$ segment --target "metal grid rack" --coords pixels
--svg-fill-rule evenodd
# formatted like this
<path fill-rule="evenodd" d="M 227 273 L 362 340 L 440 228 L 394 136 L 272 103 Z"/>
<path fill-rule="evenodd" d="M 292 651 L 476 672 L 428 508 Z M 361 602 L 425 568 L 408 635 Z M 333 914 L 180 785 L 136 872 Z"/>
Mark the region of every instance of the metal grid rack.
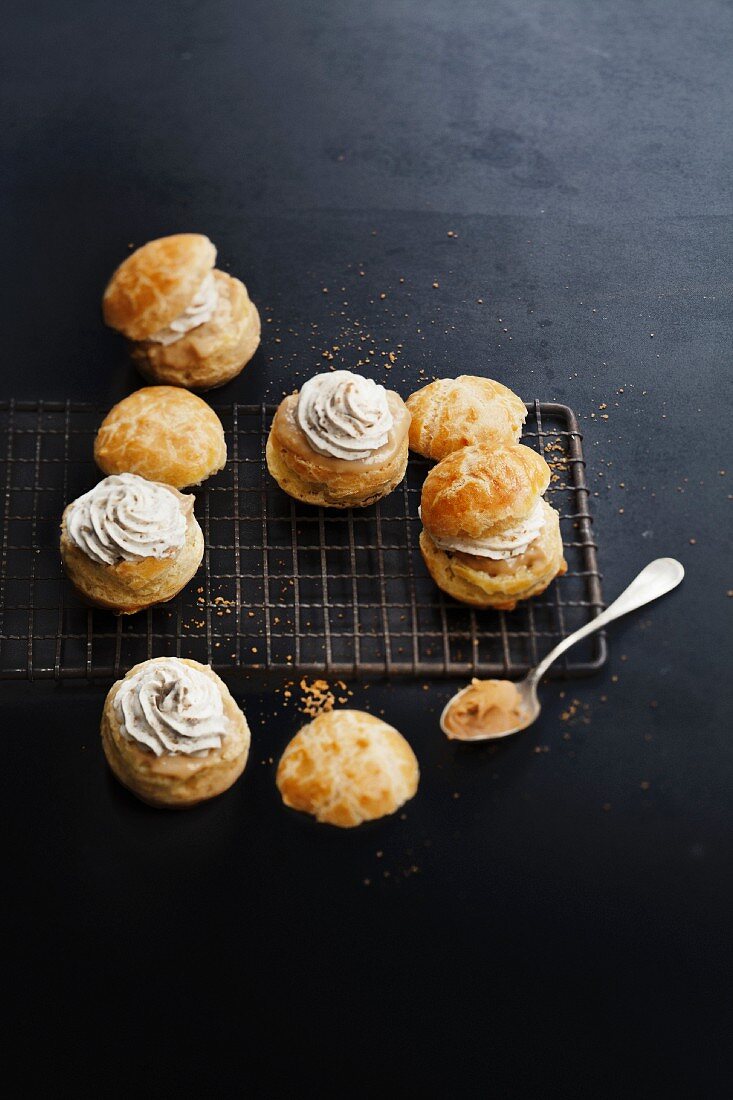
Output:
<path fill-rule="evenodd" d="M 522 675 L 560 638 L 597 615 L 603 606 L 578 422 L 570 408 L 532 401 L 523 441 L 543 452 L 553 471 L 548 498 L 560 512 L 568 571 L 543 594 L 509 613 L 472 610 L 444 596 L 430 580 L 418 549 L 420 491 L 429 463 L 412 456 L 403 486 L 368 509 L 342 512 L 299 505 L 280 491 L 265 469 L 264 446 L 274 406 L 236 404 L 217 408 L 227 435 L 229 459 L 225 470 L 196 490 L 196 512 L 205 534 L 206 551 L 200 572 L 172 602 L 127 618 L 84 607 L 63 577 L 58 550 L 58 524 L 64 506 L 100 479 L 92 458 L 92 440 L 105 410 L 76 402 L 0 402 L 0 475 L 2 518 L 0 557 L 0 678 L 116 677 L 140 660 L 159 655 L 179 655 L 211 664 L 218 671 L 240 670 L 363 677 L 386 676 Z M 574 659 L 558 663 L 557 674 L 580 676 L 597 670 L 606 660 L 605 638 L 599 633 L 573 650 Z"/>

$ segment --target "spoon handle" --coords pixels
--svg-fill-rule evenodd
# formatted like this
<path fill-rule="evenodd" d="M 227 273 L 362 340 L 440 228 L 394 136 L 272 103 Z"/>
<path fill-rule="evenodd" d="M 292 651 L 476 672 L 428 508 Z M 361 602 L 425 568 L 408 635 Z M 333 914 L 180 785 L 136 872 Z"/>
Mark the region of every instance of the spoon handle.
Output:
<path fill-rule="evenodd" d="M 684 576 L 684 569 L 681 563 L 671 558 L 660 558 L 649 563 L 611 604 L 593 620 L 565 638 L 544 658 L 530 675 L 533 681 L 539 681 L 547 669 L 557 658 L 578 641 L 603 627 L 612 621 L 664 595 L 679 585 Z"/>

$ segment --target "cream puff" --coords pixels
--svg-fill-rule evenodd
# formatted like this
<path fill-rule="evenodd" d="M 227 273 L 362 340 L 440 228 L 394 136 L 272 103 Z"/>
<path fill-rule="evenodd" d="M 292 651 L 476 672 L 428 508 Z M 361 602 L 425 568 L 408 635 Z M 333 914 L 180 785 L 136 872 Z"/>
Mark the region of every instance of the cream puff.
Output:
<path fill-rule="evenodd" d="M 527 413 L 526 406 L 516 394 L 505 386 L 491 379 L 467 375 L 463 375 L 453 379 L 441 379 L 431 383 L 412 394 L 406 402 L 412 417 L 409 436 L 409 445 L 412 450 L 425 457 L 439 461 L 454 451 L 466 446 L 481 444 L 495 447 L 516 442 L 519 438 Z"/>
<path fill-rule="evenodd" d="M 558 512 L 542 498 L 550 482 L 550 470 L 542 455 L 518 443 L 496 449 L 480 444 L 457 450 L 442 460 L 429 472 L 422 489 L 420 548 L 431 576 L 441 589 L 458 600 L 479 608 L 514 609 L 518 600 L 524 600 L 545 590 L 552 580 L 566 571 Z"/>
<path fill-rule="evenodd" d="M 318 821 L 344 828 L 350 828 L 395 812 L 416 793 L 419 777 L 419 767 L 412 749 L 400 733 L 379 718 L 358 710 L 335 710 L 320 715 L 300 730 L 286 747 L 277 769 L 276 782 L 284 803 L 290 807 L 313 815 Z"/>
<path fill-rule="evenodd" d="M 177 234 L 148 242 L 128 256 L 113 275 L 103 295 L 103 313 L 106 324 L 127 336 L 132 357 L 142 374 L 150 380 L 197 390 L 205 390 L 225 384 L 238 374 L 254 355 L 260 340 L 260 317 L 242 281 L 214 268 L 216 248 L 206 236 L 199 234 Z"/>
<path fill-rule="evenodd" d="M 105 702 L 101 724 L 102 744 L 107 761 L 116 778 L 142 801 L 156 807 L 187 808 L 228 790 L 243 772 L 249 752 L 250 732 L 246 719 L 224 683 L 210 668 L 195 661 L 170 657 L 158 657 L 136 665 L 110 689 Z"/>
<path fill-rule="evenodd" d="M 182 494 L 171 486 L 149 481 L 134 474 L 125 473 L 108 477 L 66 507 L 62 516 L 60 547 L 63 566 L 73 586 L 87 603 L 123 614 L 132 614 L 147 607 L 170 600 L 192 579 L 200 565 L 204 550 L 203 534 L 193 512 L 194 497 Z"/>
<path fill-rule="evenodd" d="M 282 489 L 297 500 L 310 504 L 339 508 L 364 507 L 386 496 L 402 481 L 407 467 L 410 414 L 399 395 L 364 377 L 345 369 L 318 375 L 307 381 L 299 392 L 283 399 L 275 415 L 266 446 L 267 468 Z"/>
<path fill-rule="evenodd" d="M 99 429 L 94 444 L 94 459 L 104 473 L 111 474 L 129 472 L 180 488 L 198 484 L 225 466 L 227 453 L 223 427 L 215 412 L 200 398 L 188 391 L 169 386 L 155 386 L 140 389 L 121 401 L 110 410 Z"/>

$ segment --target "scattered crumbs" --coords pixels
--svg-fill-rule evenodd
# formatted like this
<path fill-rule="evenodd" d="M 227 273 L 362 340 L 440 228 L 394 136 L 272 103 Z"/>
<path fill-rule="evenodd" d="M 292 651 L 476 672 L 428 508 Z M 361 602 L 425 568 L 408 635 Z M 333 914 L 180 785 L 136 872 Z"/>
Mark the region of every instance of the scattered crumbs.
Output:
<path fill-rule="evenodd" d="M 315 718 L 320 714 L 332 711 L 337 701 L 341 705 L 345 704 L 353 693 L 342 680 L 336 681 L 331 685 L 327 680 L 320 678 L 309 681 L 307 677 L 303 677 L 298 684 L 301 694 L 298 705 L 298 709 L 309 718 Z M 283 697 L 287 700 L 292 698 L 294 684 L 288 681 L 283 689 Z"/>

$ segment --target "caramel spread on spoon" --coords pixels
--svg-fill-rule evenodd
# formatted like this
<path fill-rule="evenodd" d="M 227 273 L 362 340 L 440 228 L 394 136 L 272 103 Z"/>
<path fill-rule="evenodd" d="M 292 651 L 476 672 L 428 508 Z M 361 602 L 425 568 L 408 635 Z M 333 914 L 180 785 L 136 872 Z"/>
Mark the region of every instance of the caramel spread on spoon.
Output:
<path fill-rule="evenodd" d="M 514 683 L 503 680 L 480 680 L 474 678 L 469 687 L 457 695 L 449 706 L 443 720 L 445 732 L 449 738 L 468 741 L 486 735 L 499 735 L 526 723 L 528 715 L 522 704 L 520 695 Z"/>

